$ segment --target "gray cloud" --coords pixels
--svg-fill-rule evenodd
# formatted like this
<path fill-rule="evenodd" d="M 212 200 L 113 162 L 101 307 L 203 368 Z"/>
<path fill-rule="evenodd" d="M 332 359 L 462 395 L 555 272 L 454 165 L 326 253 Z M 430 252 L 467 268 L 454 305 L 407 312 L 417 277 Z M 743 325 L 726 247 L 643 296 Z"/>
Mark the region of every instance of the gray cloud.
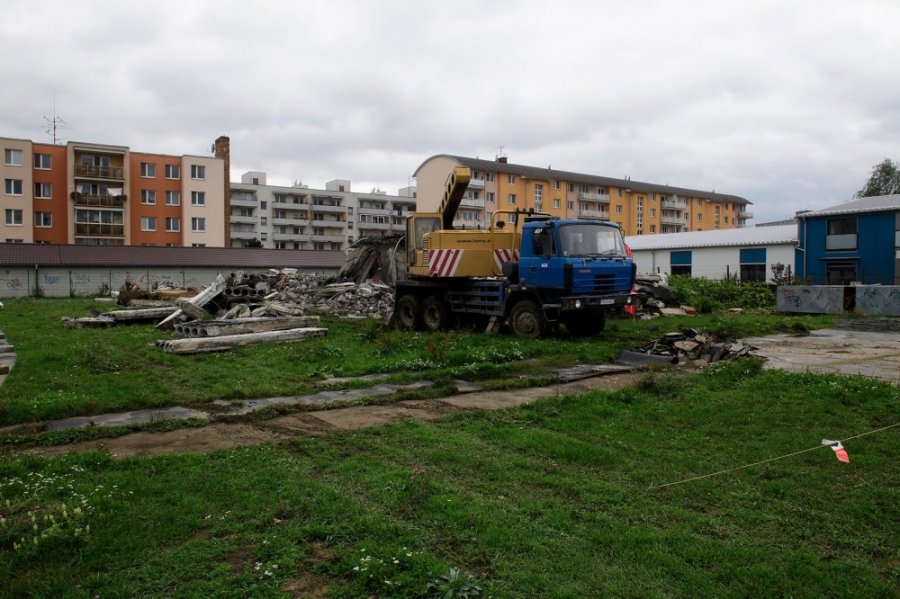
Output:
<path fill-rule="evenodd" d="M 822 207 L 847 200 L 862 184 L 871 166 L 886 156 L 900 160 L 900 79 L 892 75 L 900 44 L 891 27 L 900 20 L 900 7 L 888 0 L 847 3 L 706 0 L 687 4 L 658 1 L 634 3 L 577 1 L 550 4 L 524 0 L 501 3 L 334 0 L 252 2 L 187 0 L 176 3 L 85 1 L 13 2 L 6 2 L 0 33 L 9 51 L 0 56 L 0 74 L 7 83 L 0 98 L 0 135 L 45 140 L 42 117 L 51 113 L 54 91 L 66 138 L 120 144 L 148 152 L 206 154 L 213 139 L 222 133 L 232 138 L 233 180 L 246 170 L 267 170 L 270 182 L 287 184 L 297 177 L 316 187 L 333 178 L 351 178 L 355 188 L 397 190 L 427 156 L 444 152 L 492 158 L 501 145 L 514 162 L 734 193 L 751 199 L 758 221 L 787 217 L 796 210 Z"/>

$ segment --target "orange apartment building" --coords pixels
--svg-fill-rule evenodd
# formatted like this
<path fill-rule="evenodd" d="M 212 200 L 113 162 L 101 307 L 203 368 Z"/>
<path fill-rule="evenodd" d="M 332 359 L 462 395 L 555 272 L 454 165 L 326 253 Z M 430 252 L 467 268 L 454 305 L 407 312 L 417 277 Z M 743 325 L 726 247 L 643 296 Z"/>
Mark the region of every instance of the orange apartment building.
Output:
<path fill-rule="evenodd" d="M 215 156 L 167 155 L 132 152 L 128 147 L 88 143 L 70 142 L 64 146 L 37 143 L 27 140 L 0 138 L 3 155 L 0 172 L 4 187 L 0 196 L 0 242 L 124 246 L 227 247 L 230 186 L 228 180 L 229 141 L 222 136 L 215 143 Z"/>
<path fill-rule="evenodd" d="M 744 226 L 753 215 L 745 209 L 751 202 L 738 196 L 636 181 L 512 164 L 504 156 L 493 161 L 450 155 L 436 155 L 426 160 L 416 171 L 418 211 L 438 210 L 447 177 L 457 165 L 471 168 L 472 178 L 453 225 L 468 228 L 488 227 L 494 212 L 504 210 L 534 210 L 562 218 L 594 218 L 618 223 L 625 236 L 735 228 Z"/>

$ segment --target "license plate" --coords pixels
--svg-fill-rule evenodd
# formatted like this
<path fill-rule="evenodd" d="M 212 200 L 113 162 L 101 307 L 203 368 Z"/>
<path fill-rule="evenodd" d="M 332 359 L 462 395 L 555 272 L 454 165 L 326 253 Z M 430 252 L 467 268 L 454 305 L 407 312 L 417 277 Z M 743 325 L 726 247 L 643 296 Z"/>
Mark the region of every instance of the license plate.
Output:
<path fill-rule="evenodd" d="M 600 304 L 603 305 L 610 305 L 615 303 L 615 300 L 611 298 L 604 298 L 606 299 L 601 299 Z"/>

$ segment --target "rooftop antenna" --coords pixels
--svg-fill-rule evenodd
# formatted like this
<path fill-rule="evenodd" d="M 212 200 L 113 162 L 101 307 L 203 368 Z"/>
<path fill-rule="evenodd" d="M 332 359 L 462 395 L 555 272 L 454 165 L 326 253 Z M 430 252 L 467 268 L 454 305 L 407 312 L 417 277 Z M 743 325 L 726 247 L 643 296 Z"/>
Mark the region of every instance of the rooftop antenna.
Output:
<path fill-rule="evenodd" d="M 45 122 L 45 132 L 51 135 L 54 145 L 58 144 L 59 139 L 57 133 L 59 129 L 63 128 L 67 125 L 64 120 L 57 116 L 56 112 L 55 91 L 54 89 L 53 98 L 53 114 L 52 118 L 45 116 L 43 118 Z"/>

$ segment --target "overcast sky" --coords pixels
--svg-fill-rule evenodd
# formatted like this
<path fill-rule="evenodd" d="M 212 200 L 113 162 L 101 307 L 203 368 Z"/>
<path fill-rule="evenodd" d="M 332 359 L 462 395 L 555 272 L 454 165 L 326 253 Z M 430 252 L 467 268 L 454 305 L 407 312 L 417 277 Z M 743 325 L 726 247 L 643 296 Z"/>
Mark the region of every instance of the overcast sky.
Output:
<path fill-rule="evenodd" d="M 900 3 L 895 0 L 815 1 L 501 1 L 189 1 L 4 1 L 0 32 L 4 50 L 0 58 L 0 135 L 50 142 L 43 120 L 55 111 L 66 123 L 61 139 L 126 145 L 137 151 L 207 155 L 215 137 L 229 135 L 232 145 L 232 181 L 248 170 L 267 171 L 269 183 L 288 185 L 296 178 L 316 188 L 335 178 L 351 179 L 354 190 L 369 191 L 373 186 L 395 194 L 427 157 L 441 152 L 492 159 L 502 147 L 510 162 L 736 194 L 753 202 L 754 222 L 787 218 L 797 210 L 820 208 L 850 200 L 876 163 L 887 157 L 900 161 Z"/>

